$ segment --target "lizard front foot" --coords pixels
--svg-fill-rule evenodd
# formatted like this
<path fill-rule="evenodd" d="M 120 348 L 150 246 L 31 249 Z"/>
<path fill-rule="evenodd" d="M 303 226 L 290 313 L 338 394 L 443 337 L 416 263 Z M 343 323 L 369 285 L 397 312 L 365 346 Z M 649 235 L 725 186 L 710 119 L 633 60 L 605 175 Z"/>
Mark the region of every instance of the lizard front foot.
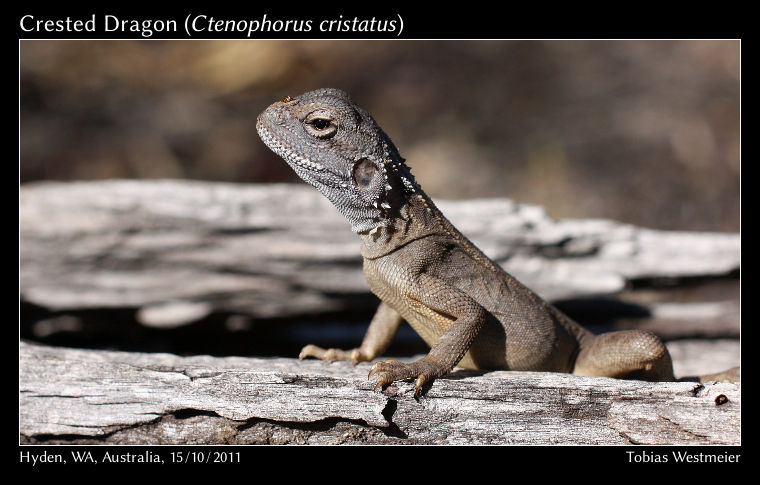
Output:
<path fill-rule="evenodd" d="M 337 348 L 325 349 L 311 344 L 304 346 L 299 355 L 299 360 L 309 357 L 317 358 L 327 362 L 338 361 L 350 361 L 352 364 L 372 360 L 367 356 L 358 348 L 349 350 L 335 349 Z"/>
<path fill-rule="evenodd" d="M 449 372 L 444 366 L 433 361 L 428 356 L 411 363 L 404 363 L 393 360 L 381 361 L 374 364 L 369 373 L 368 378 L 371 378 L 374 374 L 378 374 L 377 382 L 374 389 L 375 391 L 395 381 L 405 379 L 416 378 L 415 383 L 415 397 L 419 396 L 421 390 L 424 385 Z"/>

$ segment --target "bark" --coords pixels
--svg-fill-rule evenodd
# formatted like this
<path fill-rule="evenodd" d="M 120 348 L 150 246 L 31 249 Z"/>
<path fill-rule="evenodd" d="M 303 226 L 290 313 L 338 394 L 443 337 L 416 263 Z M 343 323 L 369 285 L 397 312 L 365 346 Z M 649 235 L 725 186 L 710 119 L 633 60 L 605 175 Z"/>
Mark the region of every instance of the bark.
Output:
<path fill-rule="evenodd" d="M 577 444 L 735 444 L 740 442 L 740 383 L 648 383 L 550 373 L 457 371 L 436 381 L 418 401 L 412 397 L 414 384 L 403 382 L 375 394 L 366 377 L 370 364 L 323 363 L 282 358 L 185 357 L 169 354 L 72 349 L 21 343 L 19 349 L 19 430 L 21 443 L 240 443 Z M 219 315 L 252 320 L 285 317 L 309 326 L 314 315 L 357 312 L 357 304 L 374 306 L 363 277 L 357 239 L 339 213 L 318 193 L 305 185 L 244 185 L 183 181 L 101 181 L 97 182 L 28 184 L 19 189 L 21 335 L 36 339 L 82 332 L 80 317 L 90 310 L 116 309 L 116 313 L 87 313 L 104 332 L 114 332 L 115 323 L 101 316 L 125 315 L 145 326 L 169 329 Z M 614 306 L 625 289 L 649 281 L 679 282 L 732 275 L 731 285 L 716 298 L 699 294 L 685 302 L 673 300 L 664 290 L 636 292 L 630 301 L 651 318 L 631 322 L 675 339 L 691 334 L 739 337 L 738 273 L 740 261 L 740 235 L 649 230 L 607 220 L 553 220 L 536 206 L 517 205 L 504 198 L 455 202 L 439 201 L 440 208 L 459 229 L 500 264 L 548 300 L 608 297 Z M 713 372 L 738 364 L 739 342 L 734 340 L 668 342 L 678 377 Z"/>
<path fill-rule="evenodd" d="M 206 443 L 263 444 L 301 443 L 308 444 L 625 444 L 740 444 L 741 383 L 662 383 L 583 377 L 554 373 L 457 371 L 435 381 L 419 400 L 413 399 L 413 382 L 399 382 L 381 392 L 372 392 L 373 382 L 366 379 L 369 364 L 327 363 L 310 360 L 194 356 L 69 349 L 20 344 L 20 442 L 27 443 L 191 444 Z"/>
<path fill-rule="evenodd" d="M 20 279 L 22 300 L 52 310 L 99 308 L 136 308 L 139 321 L 152 326 L 175 326 L 194 321 L 215 312 L 238 313 L 259 319 L 350 310 L 356 296 L 369 293 L 361 271 L 359 242 L 344 219 L 319 193 L 304 185 L 245 185 L 184 181 L 101 181 L 97 182 L 29 184 L 21 187 L 19 205 L 20 233 Z M 616 294 L 634 281 L 723 276 L 738 271 L 740 260 L 740 235 L 734 234 L 650 230 L 608 220 L 552 220 L 540 207 L 515 204 L 507 199 L 485 199 L 455 202 L 439 201 L 442 211 L 466 235 L 517 278 L 549 300 Z M 713 307 L 709 313 L 720 317 L 736 313 L 736 306 Z M 669 307 L 668 316 L 693 310 Z"/>

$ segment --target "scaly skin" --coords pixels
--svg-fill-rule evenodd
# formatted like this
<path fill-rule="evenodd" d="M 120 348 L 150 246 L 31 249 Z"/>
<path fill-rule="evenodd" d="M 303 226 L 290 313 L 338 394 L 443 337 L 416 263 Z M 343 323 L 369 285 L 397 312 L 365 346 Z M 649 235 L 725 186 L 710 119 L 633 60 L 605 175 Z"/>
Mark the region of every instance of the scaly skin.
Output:
<path fill-rule="evenodd" d="M 415 379 L 416 395 L 427 384 L 458 366 L 473 369 L 501 369 L 570 372 L 581 375 L 640 378 L 646 380 L 673 381 L 672 360 L 661 340 L 649 331 L 631 330 L 595 336 L 528 289 L 482 253 L 446 219 L 417 184 L 394 145 L 367 112 L 356 106 L 345 92 L 335 89 L 322 89 L 274 103 L 259 116 L 256 127 L 262 140 L 288 163 L 301 178 L 322 192 L 346 217 L 360 237 L 365 276 L 371 289 L 382 301 L 360 347 L 352 350 L 324 349 L 311 345 L 305 346 L 299 357 L 315 357 L 327 360 L 370 361 L 384 354 L 403 319 L 432 347 L 427 356 L 415 362 L 379 361 L 371 367 L 370 376 L 378 375 L 376 389 L 401 379 Z"/>

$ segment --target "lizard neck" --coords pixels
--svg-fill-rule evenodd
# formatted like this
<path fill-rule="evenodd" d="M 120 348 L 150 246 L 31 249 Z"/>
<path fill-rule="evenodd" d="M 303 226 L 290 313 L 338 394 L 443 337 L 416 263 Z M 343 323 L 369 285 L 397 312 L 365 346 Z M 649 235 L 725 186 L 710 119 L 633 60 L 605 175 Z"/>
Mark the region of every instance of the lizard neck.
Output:
<path fill-rule="evenodd" d="M 361 250 L 362 256 L 368 259 L 374 259 L 384 256 L 413 241 L 435 235 L 447 235 L 456 237 L 460 234 L 441 213 L 429 197 L 418 188 L 416 192 L 408 198 L 396 213 L 396 217 L 391 220 L 389 224 L 358 233 L 362 244 Z"/>
<path fill-rule="evenodd" d="M 462 235 L 440 211 L 430 198 L 417 186 L 414 194 L 410 196 L 397 212 L 398 216 L 385 226 L 379 226 L 372 230 L 358 233 L 362 242 L 361 249 L 362 256 L 367 259 L 376 259 L 384 256 L 416 240 L 432 236 L 442 236 L 443 240 L 453 242 L 470 256 L 474 262 L 494 272 L 504 273 L 503 269 L 489 258 L 472 243 L 469 239 Z"/>

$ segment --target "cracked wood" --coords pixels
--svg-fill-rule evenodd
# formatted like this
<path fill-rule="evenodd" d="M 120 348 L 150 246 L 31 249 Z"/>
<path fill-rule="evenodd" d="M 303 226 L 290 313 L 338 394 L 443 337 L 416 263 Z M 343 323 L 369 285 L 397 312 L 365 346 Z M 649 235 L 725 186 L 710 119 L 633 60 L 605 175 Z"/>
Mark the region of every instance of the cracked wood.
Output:
<path fill-rule="evenodd" d="M 26 184 L 20 188 L 19 205 L 20 233 L 20 281 L 21 299 L 51 310 L 78 310 L 92 308 L 138 308 L 137 318 L 147 326 L 172 327 L 199 320 L 213 312 L 232 312 L 259 318 L 305 315 L 351 309 L 356 295 L 369 292 L 361 270 L 362 261 L 347 223 L 322 196 L 306 186 L 289 184 L 253 185 L 172 180 L 154 181 L 111 181 Z M 635 280 L 724 275 L 738 270 L 740 262 L 740 235 L 732 234 L 650 230 L 607 220 L 552 220 L 540 207 L 516 204 L 506 198 L 463 201 L 442 201 L 438 204 L 454 224 L 493 259 L 548 300 L 614 294 Z M 720 309 L 705 326 L 711 327 L 724 315 L 737 322 L 735 307 Z M 683 320 L 694 325 L 693 312 L 685 307 Z M 678 308 L 671 308 L 666 317 L 678 319 Z"/>
<path fill-rule="evenodd" d="M 224 358 L 66 349 L 20 343 L 19 433 L 21 443 L 288 443 L 531 444 L 542 443 L 589 444 L 740 444 L 741 383 L 700 384 L 693 382 L 655 383 L 575 376 L 555 373 L 454 371 L 450 376 L 438 379 L 419 401 L 412 399 L 413 383 L 396 383 L 384 393 L 375 393 L 366 377 L 369 364 L 325 363 L 315 361 L 229 357 Z"/>

